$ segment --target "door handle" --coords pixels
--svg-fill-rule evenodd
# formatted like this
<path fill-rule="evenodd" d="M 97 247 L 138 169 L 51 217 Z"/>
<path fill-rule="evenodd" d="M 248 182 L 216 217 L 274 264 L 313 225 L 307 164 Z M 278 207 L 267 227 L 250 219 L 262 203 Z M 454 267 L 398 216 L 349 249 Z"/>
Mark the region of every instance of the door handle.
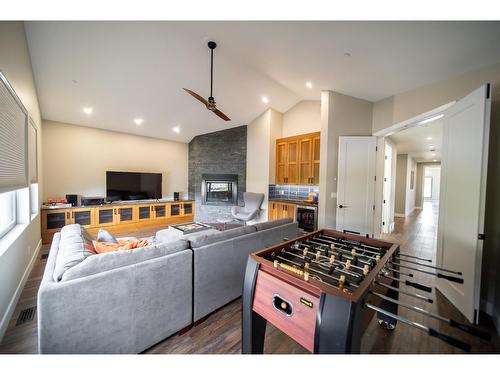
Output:
<path fill-rule="evenodd" d="M 349 207 L 341 204 L 337 207 L 340 208 L 346 208 Z"/>

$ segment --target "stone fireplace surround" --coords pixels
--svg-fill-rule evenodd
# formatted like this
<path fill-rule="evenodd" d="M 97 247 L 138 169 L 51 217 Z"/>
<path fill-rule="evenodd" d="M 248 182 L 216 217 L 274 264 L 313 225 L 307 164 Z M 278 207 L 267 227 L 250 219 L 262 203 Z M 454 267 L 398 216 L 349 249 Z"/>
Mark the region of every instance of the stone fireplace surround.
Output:
<path fill-rule="evenodd" d="M 247 146 L 247 125 L 206 134 L 195 137 L 189 144 L 188 169 L 188 178 L 189 198 L 195 200 L 195 220 L 206 223 L 217 223 L 217 219 L 222 218 L 231 218 L 231 210 L 232 204 L 221 205 L 203 204 L 202 199 L 202 182 L 204 174 L 231 175 L 237 176 L 237 201 L 239 205 L 243 205 L 243 194 L 246 190 L 246 168 Z"/>

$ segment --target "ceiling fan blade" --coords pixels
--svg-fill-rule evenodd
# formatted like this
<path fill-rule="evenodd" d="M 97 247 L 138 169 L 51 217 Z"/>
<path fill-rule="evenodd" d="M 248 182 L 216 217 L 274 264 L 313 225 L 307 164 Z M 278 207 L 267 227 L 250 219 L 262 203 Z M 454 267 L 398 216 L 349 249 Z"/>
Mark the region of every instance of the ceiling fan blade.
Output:
<path fill-rule="evenodd" d="M 221 118 L 226 121 L 231 121 L 229 117 L 227 117 L 224 113 L 217 109 L 213 110 L 214 113 Z"/>
<path fill-rule="evenodd" d="M 184 90 L 194 97 L 207 106 L 208 104 L 207 100 L 198 94 L 188 89 L 184 88 L 182 89 Z"/>

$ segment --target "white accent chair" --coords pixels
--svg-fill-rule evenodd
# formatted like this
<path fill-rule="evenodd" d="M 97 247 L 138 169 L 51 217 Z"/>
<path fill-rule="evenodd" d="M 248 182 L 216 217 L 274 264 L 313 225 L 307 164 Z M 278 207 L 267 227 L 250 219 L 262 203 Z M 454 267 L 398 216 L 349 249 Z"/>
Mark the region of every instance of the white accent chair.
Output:
<path fill-rule="evenodd" d="M 263 193 L 259 193 L 245 192 L 243 195 L 245 206 L 236 206 L 232 207 L 231 213 L 234 219 L 239 221 L 243 221 L 246 225 L 248 221 L 255 219 L 260 215 L 261 207 L 265 197 Z"/>

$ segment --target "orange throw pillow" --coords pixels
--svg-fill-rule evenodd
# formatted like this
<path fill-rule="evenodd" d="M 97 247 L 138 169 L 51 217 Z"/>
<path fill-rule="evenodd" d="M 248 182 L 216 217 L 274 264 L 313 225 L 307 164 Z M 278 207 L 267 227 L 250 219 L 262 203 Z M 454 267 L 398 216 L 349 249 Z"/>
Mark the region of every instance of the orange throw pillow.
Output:
<path fill-rule="evenodd" d="M 100 242 L 98 242 L 94 240 L 93 243 L 95 251 L 99 254 L 117 251 L 120 246 L 118 243 Z"/>
<path fill-rule="evenodd" d="M 129 250 L 138 248 L 143 247 L 151 246 L 153 244 L 145 240 L 136 241 L 128 240 L 118 240 L 118 243 L 101 242 L 93 241 L 93 243 L 95 250 L 98 254 L 118 251 L 123 250 Z"/>

